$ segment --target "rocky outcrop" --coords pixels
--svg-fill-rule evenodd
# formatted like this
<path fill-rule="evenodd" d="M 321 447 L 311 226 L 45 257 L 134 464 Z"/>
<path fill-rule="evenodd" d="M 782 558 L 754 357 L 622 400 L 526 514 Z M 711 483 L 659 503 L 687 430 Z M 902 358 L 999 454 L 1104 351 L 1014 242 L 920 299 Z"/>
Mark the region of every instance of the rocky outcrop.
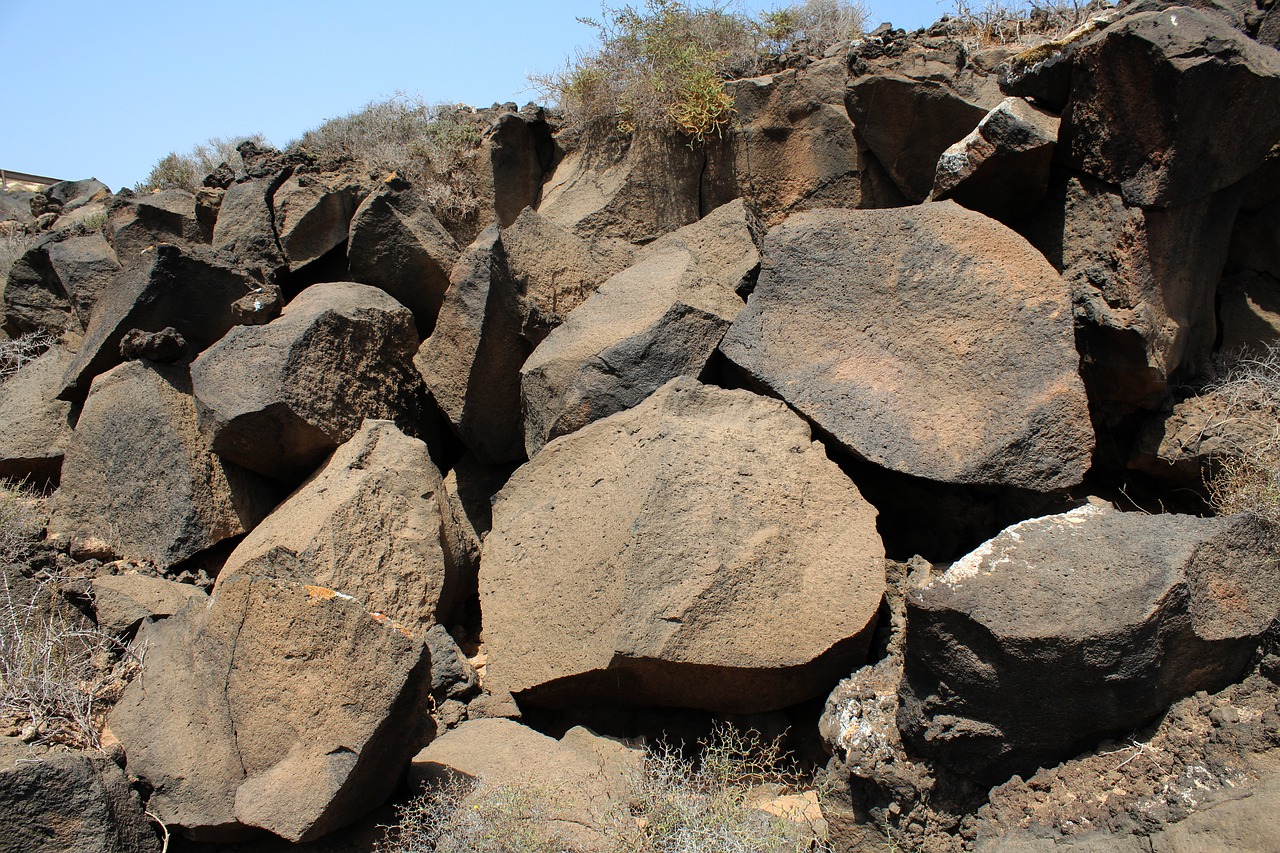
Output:
<path fill-rule="evenodd" d="M 170 189 L 157 192 L 137 195 L 123 191 L 113 202 L 103 231 L 122 264 L 129 266 L 138 261 L 144 250 L 162 243 L 182 245 L 209 243 L 213 226 L 205 227 L 197 218 L 196 197 L 181 189 Z"/>
<path fill-rule="evenodd" d="M 367 420 L 356 434 L 333 453 L 324 466 L 267 517 L 234 550 L 219 575 L 217 589 L 237 576 L 272 577 L 320 585 L 353 597 L 371 611 L 382 613 L 419 635 L 438 620 L 450 624 L 459 582 L 442 553 L 440 476 L 423 441 L 406 436 L 389 421 Z"/>
<path fill-rule="evenodd" d="M 67 349 L 55 346 L 20 370 L 0 387 L 0 476 L 20 480 L 28 478 L 41 482 L 56 481 L 61 470 L 64 453 L 71 434 L 72 408 L 70 403 L 56 399 L 62 375 L 73 356 Z"/>
<path fill-rule="evenodd" d="M 273 503 L 271 490 L 259 478 L 216 456 L 197 428 L 196 410 L 185 368 L 132 361 L 96 378 L 67 446 L 60 487 L 54 500 L 50 530 L 70 535 L 74 548 L 94 550 L 85 544 L 97 540 L 110 554 L 148 561 L 162 568 L 172 566 L 222 541 L 250 530 L 265 516 Z"/>
<path fill-rule="evenodd" d="M 279 245 L 291 272 L 296 271 L 342 245 L 348 238 L 349 226 L 363 193 L 355 179 L 342 173 L 332 174 L 297 173 L 290 176 L 274 191 L 271 201 L 275 227 L 278 233 Z"/>
<path fill-rule="evenodd" d="M 1258 640 L 1279 613 L 1280 567 L 1274 562 L 1275 533 L 1245 516 L 1220 519 L 1129 513 L 1093 505 L 1017 524 L 908 593 L 904 680 L 898 719 L 905 740 L 918 752 L 980 778 L 997 779 L 1060 760 L 1106 734 L 1127 733 L 1144 724 L 1178 698 L 1198 690 L 1218 690 L 1241 675 Z"/>
<path fill-rule="evenodd" d="M 342 594 L 317 586 L 240 576 L 222 584 L 208 605 L 193 603 L 175 617 L 145 626 L 140 639 L 149 644 L 143 676 L 132 683 L 110 717 L 110 727 L 126 748 L 129 770 L 152 790 L 148 806 L 165 823 L 200 841 L 244 837 L 249 827 L 263 828 L 293 842 L 310 840 L 349 824 L 380 803 L 394 789 L 410 757 L 428 740 L 426 705 L 430 661 L 422 641 Z"/>
<path fill-rule="evenodd" d="M 410 312 L 384 292 L 368 286 L 347 282 L 314 284 L 289 303 L 281 317 L 265 325 L 239 326 L 194 361 L 191 372 L 201 428 L 218 454 L 226 460 L 271 477 L 294 480 L 311 472 L 326 455 L 356 434 L 365 418 L 388 419 L 407 426 L 415 421 L 421 405 L 421 382 L 411 366 L 418 342 Z"/>
<path fill-rule="evenodd" d="M 810 437 L 807 426 L 778 402 L 677 378 L 634 409 L 597 422 L 550 444 L 514 474 L 495 500 L 493 529 L 484 542 L 480 580 L 490 682 L 532 705 L 560 707 L 576 703 L 663 705 L 745 714 L 794 704 L 819 691 L 825 681 L 863 658 L 883 588 L 883 551 L 874 527 L 874 512 Z"/>
<path fill-rule="evenodd" d="M 607 281 L 540 344 L 522 367 L 520 387 L 524 413 L 524 446 L 531 457 L 549 440 L 572 432 L 593 421 L 635 405 L 672 377 L 699 375 L 742 306 L 741 292 L 747 288 L 759 262 L 759 231 L 753 213 L 739 200 L 725 205 L 698 222 L 661 239 L 639 253 L 635 264 Z"/>
<path fill-rule="evenodd" d="M 771 232 L 764 244 L 765 265 L 754 293 L 720 346 L 725 355 L 769 391 L 787 401 L 852 454 L 894 471 L 940 482 L 1001 484 L 1042 491 L 1078 484 L 1089 466 L 1093 437 L 1075 352 L 1067 291 L 1058 275 L 1024 240 L 998 223 L 946 201 L 893 211 L 821 211 L 798 214 Z"/>
<path fill-rule="evenodd" d="M 121 769 L 102 753 L 86 751 L 47 752 L 8 737 L 0 739 L 0 824 L 6 829 L 0 836 L 0 853 L 65 853 L 72 850 L 87 853 L 159 853 L 161 847 L 144 812 L 144 806 Z"/>
<path fill-rule="evenodd" d="M 350 271 L 354 280 L 384 290 L 413 313 L 421 337 L 430 335 L 449 283 L 450 271 L 458 257 L 459 250 L 453 238 L 438 221 L 421 195 L 402 180 L 394 178 L 365 197 L 351 220 L 347 253 Z"/>

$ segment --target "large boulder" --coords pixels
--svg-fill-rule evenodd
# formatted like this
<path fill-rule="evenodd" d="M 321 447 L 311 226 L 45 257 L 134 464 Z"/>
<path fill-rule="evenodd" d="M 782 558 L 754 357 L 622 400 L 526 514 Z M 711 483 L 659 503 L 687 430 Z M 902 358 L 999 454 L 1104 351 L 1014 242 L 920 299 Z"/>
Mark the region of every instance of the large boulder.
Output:
<path fill-rule="evenodd" d="M 734 102 L 734 121 L 731 133 L 732 180 L 737 192 L 757 207 L 768 226 L 776 224 L 795 211 L 820 207 L 862 207 L 861 176 L 863 166 L 853 124 L 843 103 L 848 69 L 844 57 L 831 57 L 802 68 L 728 83 L 725 90 Z M 714 156 L 708 163 L 709 171 L 725 167 Z"/>
<path fill-rule="evenodd" d="M 50 266 L 69 296 L 71 306 L 80 327 L 87 327 L 100 293 L 109 285 L 121 268 L 113 249 L 100 232 L 81 236 L 67 236 L 63 239 L 45 244 Z"/>
<path fill-rule="evenodd" d="M 278 173 L 233 184 L 228 187 L 219 207 L 211 241 L 213 248 L 234 257 L 243 265 L 258 269 L 270 282 L 290 266 L 280 245 L 275 213 L 272 208 L 272 197 L 288 178 L 292 170 L 287 168 Z"/>
<path fill-rule="evenodd" d="M 62 375 L 72 358 L 71 353 L 60 346 L 56 346 L 26 365 L 0 387 L 0 477 L 21 480 L 27 478 L 42 482 L 57 480 L 71 432 L 72 404 L 56 399 Z"/>
<path fill-rule="evenodd" d="M 383 289 L 412 312 L 422 338 L 432 330 L 449 284 L 449 274 L 460 253 L 457 244 L 432 213 L 426 200 L 403 180 L 392 178 L 365 198 L 355 212 L 350 224 L 348 250 L 349 269 L 354 280 Z"/>
<path fill-rule="evenodd" d="M 494 222 L 504 229 L 513 223 L 525 208 L 539 202 L 546 175 L 553 165 L 555 150 L 551 129 L 541 108 L 527 108 L 519 113 L 504 112 L 486 128 L 481 140 L 479 166 L 479 208 L 476 222 L 481 229 Z"/>
<path fill-rule="evenodd" d="M 1143 725 L 1178 698 L 1198 690 L 1218 690 L 1240 677 L 1259 639 L 1280 612 L 1280 567 L 1275 560 L 1275 532 L 1247 517 L 1218 518 L 1121 512 L 1090 504 L 1064 514 L 1029 520 L 1010 528 L 908 593 L 904 678 L 898 719 L 905 741 L 917 751 L 982 779 L 994 779 L 1062 760 L 1105 734 L 1128 733 Z"/>
<path fill-rule="evenodd" d="M 1094 440 L 1078 366 L 1067 290 L 1060 277 L 1028 243 L 998 222 L 948 201 L 895 210 L 819 211 L 798 214 L 768 234 L 760 282 L 720 347 L 724 354 L 764 387 L 788 402 L 851 453 L 885 468 L 934 481 L 964 484 L 1000 484 L 1047 492 L 1079 483 L 1089 465 Z"/>
<path fill-rule="evenodd" d="M 129 770 L 152 790 L 147 807 L 161 820 L 199 841 L 242 837 L 248 827 L 261 827 L 293 842 L 312 840 L 354 821 L 381 802 L 396 787 L 411 756 L 429 740 L 427 701 L 430 684 L 430 658 L 421 640 L 346 596 L 318 586 L 241 576 L 222 584 L 208 604 L 194 601 L 175 617 L 143 626 L 139 641 L 149 644 L 142 675 L 131 684 L 110 715 L 109 725 L 126 749 Z"/>
<path fill-rule="evenodd" d="M 1008 223 L 1033 210 L 1048 191 L 1052 158 L 1058 136 L 1059 118 L 1019 98 L 1007 98 L 985 116 L 975 129 L 943 152 L 938 161 L 930 199 L 938 200 L 952 198 L 965 206 Z"/>
<path fill-rule="evenodd" d="M 216 589 L 238 575 L 268 576 L 321 585 L 354 597 L 372 611 L 381 612 L 420 635 L 435 622 L 450 624 L 458 582 L 447 564 L 442 547 L 440 477 L 423 441 L 403 435 L 392 422 L 368 420 L 352 438 L 337 449 L 324 466 L 277 508 L 236 547 L 220 572 Z"/>
<path fill-rule="evenodd" d="M 628 797 L 631 782 L 641 773 L 644 752 L 597 735 L 582 727 L 573 728 L 559 741 L 506 718 L 471 720 L 433 741 L 412 760 L 410 779 L 425 788 L 470 779 L 476 786 L 462 805 L 477 805 L 499 788 L 514 788 L 526 793 L 532 803 L 549 811 L 538 831 L 558 849 L 567 844 L 580 853 L 611 853 L 619 849 L 617 805 Z"/>
<path fill-rule="evenodd" d="M 350 282 L 313 284 L 289 303 L 280 317 L 265 325 L 238 326 L 191 364 L 191 374 L 202 429 L 209 437 L 215 451 L 227 460 L 272 477 L 296 480 L 309 473 L 333 450 L 356 434 L 365 418 L 393 420 L 406 429 L 416 420 L 422 401 L 422 384 L 411 363 L 418 344 L 411 313 L 380 289 Z"/>
<path fill-rule="evenodd" d="M 14 738 L 0 738 L 0 827 L 0 853 L 157 853 L 162 848 L 151 828 L 141 801 L 123 772 L 103 753 L 82 751 L 42 752 Z"/>
<path fill-rule="evenodd" d="M 66 450 L 59 490 L 53 500 L 50 530 L 71 535 L 73 548 L 96 539 L 117 556 L 149 561 L 162 568 L 172 566 L 222 541 L 251 529 L 270 511 L 273 495 L 262 479 L 216 457 L 197 428 L 196 413 L 185 368 L 144 362 L 130 362 L 99 376 L 85 402 Z"/>
<path fill-rule="evenodd" d="M 35 332 L 56 336 L 69 329 L 79 331 L 79 323 L 72 310 L 70 294 L 50 263 L 47 247 L 58 239 L 51 235 L 30 247 L 13 262 L 3 286 L 3 332 L 12 337 Z"/>
<path fill-rule="evenodd" d="M 729 713 L 749 713 L 789 706 L 813 697 L 864 657 L 884 586 L 883 550 L 875 526 L 875 512 L 811 437 L 808 426 L 778 401 L 676 378 L 639 405 L 552 442 L 513 475 L 494 502 L 493 528 L 483 543 L 480 580 L 490 691 L 506 690 L 528 705 L 562 707 L 585 703 L 689 707 Z"/>
<path fill-rule="evenodd" d="M 1201 199 L 1234 184 L 1257 169 L 1280 136 L 1280 111 L 1257 109 L 1257 105 L 1280 101 L 1280 54 L 1252 40 L 1218 16 L 1191 7 L 1174 7 L 1125 16 L 1074 51 L 1070 97 L 1062 120 L 1062 143 L 1067 163 L 1093 176 L 1118 186 L 1126 202 L 1142 206 L 1171 207 Z"/>
<path fill-rule="evenodd" d="M 351 177 L 344 174 L 322 174 L 307 172 L 293 174 L 274 191 L 271 202 L 280 248 L 292 272 L 318 259 L 347 241 L 350 224 L 360 200 L 360 185 Z"/>
<path fill-rule="evenodd" d="M 121 342 L 132 329 L 155 333 L 172 326 L 197 353 L 223 337 L 235 325 L 231 305 L 256 287 L 245 275 L 201 247 L 160 244 L 146 250 L 134 266 L 126 268 L 101 291 L 85 330 L 84 339 L 64 376 L 59 396 L 71 400 L 83 399 L 94 377 L 121 362 Z"/>
<path fill-rule="evenodd" d="M 191 598 L 207 601 L 207 595 L 201 588 L 189 583 L 181 583 L 135 572 L 116 575 L 104 575 L 94 579 L 91 584 L 94 606 L 95 621 L 99 628 L 118 636 L 125 635 L 135 630 L 144 620 L 166 618 L 179 612 Z"/>
<path fill-rule="evenodd" d="M 180 188 L 138 195 L 123 192 L 112 204 L 104 230 L 121 263 L 128 266 L 136 262 L 147 248 L 162 243 L 185 244 L 209 243 L 209 236 L 196 217 L 196 197 Z"/>
<path fill-rule="evenodd" d="M 569 433 L 593 421 L 635 405 L 674 376 L 698 376 L 743 305 L 741 294 L 759 264 L 759 226 L 742 199 L 723 206 L 698 222 L 666 236 L 642 250 L 633 266 L 609 279 L 540 344 L 521 368 L 525 450 L 532 456 L 549 440 Z"/>
<path fill-rule="evenodd" d="M 1070 288 L 1080 341 L 1081 371 L 1093 404 L 1106 413 L 1159 408 L 1169 394 L 1170 385 L 1205 374 L 1216 336 L 1215 294 L 1224 266 L 1241 191 L 1233 187 L 1178 207 L 1144 208 L 1127 203 L 1116 188 L 1081 175 L 1056 182 L 1040 212 L 1024 226 L 1029 240 L 1059 269 Z"/>

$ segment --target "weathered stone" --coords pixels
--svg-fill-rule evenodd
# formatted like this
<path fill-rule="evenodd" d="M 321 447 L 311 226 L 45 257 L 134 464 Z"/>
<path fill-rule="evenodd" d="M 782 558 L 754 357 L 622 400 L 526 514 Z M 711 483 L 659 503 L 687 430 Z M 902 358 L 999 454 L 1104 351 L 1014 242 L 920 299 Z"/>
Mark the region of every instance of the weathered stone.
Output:
<path fill-rule="evenodd" d="M 223 540 L 249 531 L 271 509 L 272 496 L 260 479 L 215 457 L 198 431 L 189 381 L 184 368 L 136 361 L 119 366 L 96 379 L 66 449 L 60 488 L 54 497 L 50 532 L 69 534 L 73 540 L 101 539 L 117 555 L 169 567 Z"/>
<path fill-rule="evenodd" d="M 184 190 L 173 189 L 141 195 L 123 194 L 112 205 L 104 231 L 122 264 L 128 267 L 138 260 L 144 250 L 162 243 L 206 243 L 208 239 L 197 218 L 195 197 Z"/>
<path fill-rule="evenodd" d="M 293 174 L 275 190 L 271 202 L 280 245 L 290 270 L 296 270 L 320 258 L 347 240 L 350 223 L 361 197 L 360 187 L 354 179 L 344 174 Z"/>
<path fill-rule="evenodd" d="M 118 575 L 104 575 L 93 580 L 92 589 L 97 627 L 117 635 L 124 635 L 138 627 L 143 620 L 169 617 L 179 612 L 189 599 L 195 598 L 205 602 L 208 597 L 202 589 L 193 585 L 135 573 Z"/>
<path fill-rule="evenodd" d="M 964 206 L 1007 222 L 1030 212 L 1048 191 L 1052 156 L 1057 139 L 1059 118 L 1018 98 L 1008 98 L 986 115 L 971 133 L 947 149 L 938 160 L 931 198 L 937 200 L 952 198 Z"/>
<path fill-rule="evenodd" d="M 185 340 L 177 330 L 172 327 L 167 327 L 157 332 L 147 332 L 137 329 L 129 330 L 121 340 L 120 353 L 123 360 L 132 360 L 142 358 L 161 363 L 172 363 L 182 359 L 187 345 Z"/>
<path fill-rule="evenodd" d="M 202 430 L 211 438 L 213 449 L 226 460 L 270 476 L 288 479 L 304 477 L 342 443 L 354 436 L 366 418 L 395 420 L 403 429 L 416 421 L 423 394 L 421 381 L 411 365 L 418 343 L 410 312 L 380 289 L 350 282 L 313 284 L 292 300 L 278 319 L 262 326 L 237 326 L 193 363 L 191 370 Z"/>
<path fill-rule="evenodd" d="M 87 326 L 100 293 L 110 284 L 121 268 L 114 251 L 100 232 L 84 236 L 75 236 L 48 243 L 46 247 L 50 266 L 68 294 L 73 312 L 82 328 Z"/>
<path fill-rule="evenodd" d="M 734 103 L 734 121 L 730 137 L 736 193 L 758 208 L 767 225 L 775 225 L 793 212 L 818 207 L 862 207 L 861 174 L 864 167 L 844 98 L 848 72 L 844 57 L 831 57 L 799 69 L 792 69 L 771 75 L 726 83 L 726 91 Z M 718 165 L 713 158 L 707 168 Z"/>
<path fill-rule="evenodd" d="M 79 323 L 72 310 L 70 295 L 50 263 L 47 247 L 57 240 L 56 236 L 50 236 L 33 245 L 14 261 L 3 287 L 3 332 L 14 337 L 34 331 L 56 336 L 69 329 L 79 330 Z"/>
<path fill-rule="evenodd" d="M 1222 329 L 1221 349 L 1225 352 L 1248 350 L 1256 352 L 1268 345 L 1280 344 L 1280 280 L 1266 275 L 1244 272 L 1225 278 L 1218 289 L 1218 319 Z"/>
<path fill-rule="evenodd" d="M 502 719 L 471 720 L 436 739 L 413 759 L 410 778 L 419 785 L 441 784 L 460 777 L 475 780 L 479 786 L 471 796 L 476 799 L 501 786 L 518 788 L 550 811 L 543 825 L 535 830 L 558 850 L 567 845 L 584 853 L 611 853 L 619 849 L 615 808 L 627 798 L 629 778 L 640 772 L 644 752 L 578 727 L 570 730 L 560 742 L 514 721 Z"/>
<path fill-rule="evenodd" d="M 215 590 L 236 576 L 274 577 L 321 585 L 353 597 L 370 610 L 383 613 L 419 635 L 437 621 L 448 622 L 456 603 L 458 579 L 451 573 L 442 550 L 440 476 L 422 441 L 404 435 L 389 421 L 367 420 L 353 437 L 338 448 L 324 466 L 258 525 L 234 550 L 221 570 Z"/>
<path fill-rule="evenodd" d="M 287 169 L 278 174 L 234 184 L 226 190 L 221 202 L 212 236 L 212 247 L 235 257 L 239 263 L 259 269 L 268 281 L 273 281 L 278 274 L 289 266 L 279 241 L 275 216 L 271 206 L 272 196 L 288 177 L 291 171 Z"/>
<path fill-rule="evenodd" d="M 891 470 L 939 482 L 1000 484 L 1047 492 L 1079 483 L 1089 465 L 1094 440 L 1078 368 L 1067 289 L 1055 271 L 1027 242 L 1000 224 L 948 201 L 887 211 L 820 211 L 798 214 L 768 234 L 760 282 L 720 347 L 724 354 L 855 455 Z"/>
<path fill-rule="evenodd" d="M 111 191 L 105 184 L 93 178 L 73 181 L 63 181 L 54 184 L 45 189 L 43 193 L 46 197 L 60 205 L 64 214 L 85 206 L 91 202 L 111 196 Z"/>
<path fill-rule="evenodd" d="M 422 338 L 431 332 L 449 284 L 449 273 L 459 255 L 457 244 L 432 213 L 424 198 L 404 181 L 393 178 L 384 186 L 370 193 L 356 211 L 350 225 L 348 252 L 350 272 L 355 280 L 384 290 L 412 312 Z"/>
<path fill-rule="evenodd" d="M 172 326 L 197 353 L 221 338 L 234 324 L 230 305 L 252 288 L 251 280 L 198 246 L 184 248 L 162 243 L 144 253 L 145 263 L 138 263 L 119 274 L 101 291 L 85 332 L 84 339 L 64 377 L 60 396 L 65 399 L 83 398 L 93 378 L 121 362 L 120 346 L 125 334 L 135 329 L 153 333 Z"/>
<path fill-rule="evenodd" d="M 1131 732 L 1165 709 L 1173 700 L 1198 690 L 1217 690 L 1236 679 L 1249 661 L 1257 640 L 1280 613 L 1280 566 L 1274 561 L 1275 532 L 1244 516 L 1223 518 L 1127 513 L 1092 505 L 1059 515 L 1033 519 L 1011 527 L 908 594 L 904 681 L 898 720 L 904 739 L 918 752 L 987 780 L 1057 762 L 1106 734 Z"/>
<path fill-rule="evenodd" d="M 492 527 L 491 501 L 513 472 L 514 465 L 491 466 L 481 463 L 472 455 L 464 455 L 444 479 L 441 494 L 441 511 L 443 522 L 443 540 L 446 556 L 459 580 L 459 600 L 465 600 L 476 592 L 476 582 L 482 541 Z"/>
<path fill-rule="evenodd" d="M 456 642 L 443 625 L 437 624 L 426 630 L 424 639 L 430 651 L 432 695 L 440 702 L 450 698 L 463 697 L 475 691 L 479 684 L 477 673 Z"/>
<path fill-rule="evenodd" d="M 524 445 L 530 457 L 552 438 L 570 433 L 595 420 L 636 405 L 673 376 L 698 376 L 743 305 L 740 294 L 759 265 L 759 226 L 741 199 L 723 206 L 700 221 L 659 240 L 639 253 L 636 264 L 608 280 L 539 345 L 521 369 L 521 394 L 524 411 Z"/>
<path fill-rule="evenodd" d="M 1085 177 L 1072 177 L 1054 186 L 1041 212 L 1024 227 L 1029 240 L 1041 250 L 1070 286 L 1080 341 L 1081 372 L 1094 404 L 1106 410 L 1156 409 L 1165 401 L 1171 381 L 1205 373 L 1216 335 L 1214 296 L 1223 269 L 1240 190 L 1232 187 L 1184 206 L 1168 208 L 1142 208 L 1128 205 L 1114 188 Z"/>
<path fill-rule="evenodd" d="M 1245 36 L 1216 15 L 1183 6 L 1127 15 L 1075 50 L 1070 99 L 1062 118 L 1062 144 L 1068 164 L 1118 186 L 1126 201 L 1139 206 L 1172 207 L 1193 202 L 1234 184 L 1258 168 L 1280 136 L 1280 111 L 1257 109 L 1257 105 L 1280 101 L 1280 55 Z"/>
<path fill-rule="evenodd" d="M 29 478 L 40 482 L 57 481 L 66 447 L 71 435 L 72 404 L 56 399 L 62 375 L 72 358 L 72 353 L 56 345 L 0 386 L 0 476 L 17 480 Z"/>
<path fill-rule="evenodd" d="M 0 827 L 0 853 L 157 853 L 161 846 L 152 831 L 142 805 L 121 769 L 102 753 L 81 751 L 40 753 L 15 738 L 0 738 Z"/>
<path fill-rule="evenodd" d="M 811 437 L 807 425 L 779 402 L 677 378 L 633 409 L 597 422 L 550 444 L 515 473 L 494 502 L 494 527 L 484 542 L 480 582 L 490 691 L 510 690 L 522 704 L 559 707 L 581 703 L 664 705 L 746 714 L 792 705 L 812 696 L 863 658 L 884 585 L 883 553 L 871 508 Z"/>
<path fill-rule="evenodd" d="M 269 284 L 254 287 L 250 293 L 232 303 L 231 311 L 234 322 L 238 325 L 263 325 L 279 317 L 283 310 L 284 300 L 279 287 Z"/>
<path fill-rule="evenodd" d="M 379 804 L 395 788 L 410 757 L 430 739 L 426 702 L 430 685 L 429 656 L 421 641 L 345 596 L 321 587 L 241 576 L 222 584 L 208 604 L 194 601 L 176 616 L 144 626 L 139 639 L 149 644 L 142 675 L 131 684 L 110 715 L 110 727 L 126 749 L 129 770 L 153 790 L 147 807 L 168 825 L 180 827 L 195 840 L 223 840 L 243 835 L 247 827 L 261 827 L 294 842 L 309 841 L 348 824 Z"/>
<path fill-rule="evenodd" d="M 504 113 L 486 130 L 481 141 L 481 177 L 480 182 L 482 212 L 477 224 L 482 228 L 495 221 L 503 229 L 513 224 L 524 208 L 539 204 L 544 179 L 553 162 L 555 151 L 550 128 L 540 110 L 534 110 L 527 113 Z"/>

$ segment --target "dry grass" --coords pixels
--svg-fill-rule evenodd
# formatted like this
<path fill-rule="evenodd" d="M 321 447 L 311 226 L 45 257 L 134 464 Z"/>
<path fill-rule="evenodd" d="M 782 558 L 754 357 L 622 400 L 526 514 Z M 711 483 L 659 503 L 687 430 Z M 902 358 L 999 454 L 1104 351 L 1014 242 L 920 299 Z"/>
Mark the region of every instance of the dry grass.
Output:
<path fill-rule="evenodd" d="M 183 154 L 172 152 L 157 162 L 145 180 L 135 185 L 135 191 L 142 193 L 175 188 L 194 193 L 201 187 L 203 179 L 225 161 L 234 171 L 242 168 L 242 161 L 236 149 L 243 142 L 250 141 L 260 145 L 266 145 L 266 139 L 260 134 L 232 137 L 215 137 L 193 147 L 189 153 Z"/>
<path fill-rule="evenodd" d="M 24 740 L 65 744 L 77 748 L 98 748 L 105 714 L 140 667 L 141 659 L 131 647 L 96 627 L 68 601 L 63 593 L 64 579 L 46 576 L 27 579 L 24 572 L 35 548 L 32 532 L 43 498 L 16 486 L 0 487 L 0 718 L 19 732 Z"/>
<path fill-rule="evenodd" d="M 871 12 L 866 3 L 846 0 L 807 0 L 801 4 L 789 6 L 764 13 L 759 21 L 766 49 L 776 54 L 786 53 L 803 45 L 809 53 L 820 56 L 830 47 L 842 41 L 856 39 L 865 31 Z"/>
<path fill-rule="evenodd" d="M 955 24 L 955 33 L 969 46 L 1015 45 L 1067 35 L 1085 23 L 1087 2 L 1076 0 L 982 0 L 978 4 L 968 0 L 956 0 L 950 16 Z"/>
<path fill-rule="evenodd" d="M 25 334 L 16 338 L 0 340 L 0 385 L 4 384 L 26 365 L 38 358 L 55 343 L 55 339 L 46 332 L 37 331 Z"/>
<path fill-rule="evenodd" d="M 399 93 L 389 99 L 376 101 L 349 115 L 329 119 L 288 146 L 292 149 L 304 150 L 324 159 L 349 159 L 371 173 L 397 173 L 423 192 L 434 210 L 456 220 L 472 215 L 478 206 L 478 159 L 486 120 L 464 104 L 427 104 L 420 97 Z"/>
<path fill-rule="evenodd" d="M 1222 406 L 1222 423 L 1233 427 L 1225 433 L 1237 437 L 1216 461 L 1216 472 L 1209 478 L 1208 487 L 1213 505 L 1220 514 L 1248 513 L 1267 523 L 1280 527 L 1280 345 L 1271 344 L 1259 351 L 1237 354 L 1229 360 L 1219 380 L 1206 389 Z"/>

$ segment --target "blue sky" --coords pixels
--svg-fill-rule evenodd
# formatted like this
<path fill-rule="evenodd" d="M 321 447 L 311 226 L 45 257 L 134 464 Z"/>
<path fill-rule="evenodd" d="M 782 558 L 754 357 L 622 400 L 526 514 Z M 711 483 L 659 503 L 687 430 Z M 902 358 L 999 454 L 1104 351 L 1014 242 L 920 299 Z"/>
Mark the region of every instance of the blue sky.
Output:
<path fill-rule="evenodd" d="M 458 0 L 446 3 L 429 0 L 249 0 L 0 0 L 0 54 L 6 80 L 0 88 L 0 168 L 70 179 L 97 177 L 115 190 L 143 179 L 155 162 L 170 151 L 185 152 L 208 138 L 259 132 L 281 146 L 324 120 L 401 91 L 434 101 L 482 104 L 533 101 L 526 74 L 555 70 L 576 48 L 591 46 L 593 31 L 575 21 L 576 16 L 599 16 L 600 0 Z M 872 0 L 872 19 L 910 28 L 932 23 L 952 6 L 948 0 Z M 753 12 L 786 4 L 783 0 L 741 0 L 738 7 Z"/>

